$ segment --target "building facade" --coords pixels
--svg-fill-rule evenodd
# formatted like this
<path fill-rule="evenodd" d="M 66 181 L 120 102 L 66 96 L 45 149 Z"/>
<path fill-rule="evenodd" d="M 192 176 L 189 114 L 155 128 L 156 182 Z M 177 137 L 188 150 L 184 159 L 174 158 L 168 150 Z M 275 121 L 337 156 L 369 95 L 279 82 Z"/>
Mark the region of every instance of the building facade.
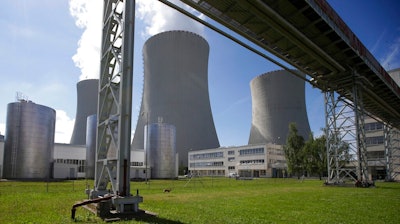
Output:
<path fill-rule="evenodd" d="M 255 145 L 250 145 L 234 147 L 220 148 L 201 150 L 194 150 L 189 152 L 188 156 L 189 166 L 188 168 L 190 173 L 197 176 L 222 176 L 229 177 L 238 176 L 244 178 L 271 177 L 282 177 L 286 176 L 286 161 L 282 145 L 272 144 L 259 144 Z"/>
<path fill-rule="evenodd" d="M 364 121 L 364 127 L 366 139 L 368 168 L 368 172 L 372 180 L 391 180 L 400 181 L 400 152 L 399 145 L 400 147 L 398 136 L 399 138 L 399 132 L 396 128 L 389 133 L 388 134 L 388 130 L 385 130 L 385 125 L 381 122 L 374 119 L 370 117 L 366 117 Z M 386 143 L 384 142 L 390 139 L 385 139 L 385 137 L 389 135 L 392 135 L 391 143 Z"/>

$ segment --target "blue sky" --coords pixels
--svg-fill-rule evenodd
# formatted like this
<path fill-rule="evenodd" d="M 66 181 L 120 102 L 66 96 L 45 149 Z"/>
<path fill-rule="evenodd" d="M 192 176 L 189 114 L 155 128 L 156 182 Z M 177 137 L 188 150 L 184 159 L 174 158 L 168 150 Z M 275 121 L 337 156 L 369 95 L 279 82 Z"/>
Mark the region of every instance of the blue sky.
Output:
<path fill-rule="evenodd" d="M 0 95 L 0 132 L 4 135 L 7 110 L 7 104 L 15 101 L 16 92 L 21 92 L 34 102 L 51 107 L 57 111 L 56 142 L 69 142 L 74 122 L 76 106 L 76 84 L 79 80 L 98 77 L 98 65 L 101 22 L 101 1 L 85 0 L 43 0 L 39 6 L 38 1 L 28 0 L 4 0 L 0 12 L 0 25 L 3 29 L 0 39 L 1 82 Z M 242 145 L 247 144 L 251 122 L 251 100 L 249 83 L 255 76 L 280 68 L 214 32 L 180 15 L 154 0 L 137 0 L 134 82 L 132 126 L 133 132 L 136 124 L 141 97 L 143 74 L 141 50 L 146 39 L 158 32 L 175 29 L 185 29 L 201 34 L 210 44 L 209 70 L 209 83 L 210 99 L 214 120 L 221 146 Z M 400 68 L 400 2 L 396 0 L 353 0 L 349 1 L 337 0 L 329 0 L 331 5 L 370 51 L 387 70 Z M 323 94 L 318 90 L 306 85 L 306 96 L 309 120 L 313 132 L 317 135 L 321 134 L 320 130 L 324 125 L 324 115 Z"/>

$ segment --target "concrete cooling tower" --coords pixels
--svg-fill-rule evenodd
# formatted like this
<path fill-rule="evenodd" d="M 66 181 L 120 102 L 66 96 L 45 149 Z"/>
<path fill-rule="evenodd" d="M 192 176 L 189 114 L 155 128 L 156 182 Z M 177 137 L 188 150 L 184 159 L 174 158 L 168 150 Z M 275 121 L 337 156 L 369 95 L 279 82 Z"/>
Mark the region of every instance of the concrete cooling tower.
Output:
<path fill-rule="evenodd" d="M 45 106 L 39 105 L 29 101 L 21 101 L 8 104 L 7 111 L 6 136 L 4 151 L 4 166 L 3 177 L 9 179 L 43 179 L 52 178 L 52 170 L 54 146 L 55 127 L 56 113 L 54 109 Z"/>
<path fill-rule="evenodd" d="M 71 137 L 70 144 L 75 145 L 86 145 L 86 131 L 87 117 L 94 114 L 97 114 L 98 96 L 98 79 L 86 79 L 88 80 L 83 80 L 77 83 L 77 105 L 75 121 L 73 132 Z"/>
<path fill-rule="evenodd" d="M 164 122 L 176 126 L 176 149 L 179 156 L 179 166 L 187 166 L 187 155 L 189 150 L 194 150 L 220 147 L 215 128 L 210 105 L 208 89 L 208 61 L 209 47 L 207 42 L 200 36 L 191 32 L 181 31 L 169 31 L 154 36 L 147 40 L 143 48 L 144 68 L 144 82 L 142 102 L 138 120 L 132 145 L 133 149 L 144 149 L 144 125 L 148 124 L 157 123 L 158 117 L 162 117 Z"/>
<path fill-rule="evenodd" d="M 290 73 L 285 70 L 280 70 L 267 73 L 254 78 L 250 83 L 252 102 L 252 122 L 249 140 L 249 144 L 271 143 L 285 145 L 289 130 L 288 125 L 294 121 L 298 130 L 298 134 L 302 136 L 307 140 L 311 132 L 307 115 L 305 99 L 305 82 L 299 78 Z"/>

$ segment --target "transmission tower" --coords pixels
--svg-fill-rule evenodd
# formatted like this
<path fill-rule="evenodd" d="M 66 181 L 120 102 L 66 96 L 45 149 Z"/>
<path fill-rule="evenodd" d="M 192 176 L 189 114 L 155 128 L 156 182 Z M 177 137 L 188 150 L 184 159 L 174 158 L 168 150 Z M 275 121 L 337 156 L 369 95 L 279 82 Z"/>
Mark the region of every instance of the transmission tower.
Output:
<path fill-rule="evenodd" d="M 135 0 L 104 0 L 103 21 L 101 53 L 101 62 L 99 84 L 99 93 L 96 156 L 94 188 L 90 193 L 91 199 L 112 195 L 112 206 L 105 208 L 115 208 L 117 213 L 123 213 L 138 212 L 138 203 L 142 202 L 143 198 L 137 194 L 133 197 L 130 192 L 130 146 L 131 124 L 132 96 L 134 25 Z"/>

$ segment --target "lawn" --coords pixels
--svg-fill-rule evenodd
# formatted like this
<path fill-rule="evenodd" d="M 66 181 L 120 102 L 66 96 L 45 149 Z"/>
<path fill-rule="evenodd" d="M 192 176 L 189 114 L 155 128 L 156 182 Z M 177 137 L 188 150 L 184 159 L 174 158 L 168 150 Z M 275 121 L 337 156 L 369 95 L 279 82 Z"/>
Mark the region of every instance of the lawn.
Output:
<path fill-rule="evenodd" d="M 151 180 L 148 185 L 144 182 L 131 182 L 131 192 L 138 190 L 144 198 L 144 202 L 139 205 L 141 209 L 157 213 L 157 217 L 140 221 L 127 221 L 122 223 L 270 223 L 398 223 L 400 218 L 400 183 L 391 183 L 377 182 L 375 188 L 333 187 L 323 186 L 323 181 L 316 180 L 276 179 L 239 180 L 224 178 L 197 178 L 190 180 Z M 74 223 L 70 218 L 72 205 L 76 202 L 86 198 L 84 191 L 87 184 L 93 185 L 93 181 L 78 180 L 80 181 L 44 182 L 24 182 L 6 181 L 0 182 L 0 223 Z M 83 208 L 78 208 L 76 214 L 76 223 L 94 223 L 102 221 Z M 172 192 L 164 193 L 165 188 L 171 188 Z"/>

